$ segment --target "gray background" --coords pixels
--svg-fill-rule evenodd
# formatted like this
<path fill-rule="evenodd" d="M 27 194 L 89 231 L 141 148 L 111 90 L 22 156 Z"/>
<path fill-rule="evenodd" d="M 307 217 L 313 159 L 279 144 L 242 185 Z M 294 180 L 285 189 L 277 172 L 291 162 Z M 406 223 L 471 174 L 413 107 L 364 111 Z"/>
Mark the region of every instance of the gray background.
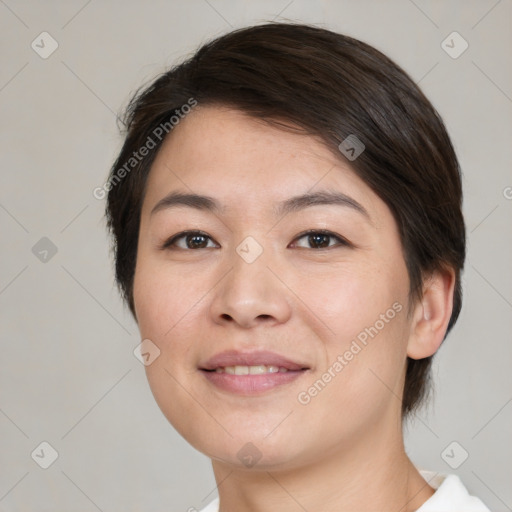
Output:
<path fill-rule="evenodd" d="M 449 1 L 338 1 L 272 0 L 253 2 L 224 0 L 156 1 L 30 1 L 0 0 L 0 81 L 1 157 L 0 222 L 1 229 L 0 302 L 2 351 L 0 385 L 0 511 L 178 511 L 203 506 L 217 494 L 208 459 L 187 445 L 167 422 L 154 402 L 142 366 L 132 353 L 140 341 L 137 328 L 117 296 L 103 219 L 104 201 L 93 198 L 93 189 L 102 185 L 121 142 L 115 120 L 132 91 L 212 37 L 242 26 L 281 18 L 318 24 L 367 41 L 397 61 L 420 85 L 442 115 L 453 140 L 464 172 L 465 210 L 469 238 L 467 266 L 464 274 L 465 300 L 460 320 L 438 355 L 434 367 L 436 399 L 407 427 L 407 449 L 418 467 L 459 474 L 466 486 L 494 511 L 511 510 L 512 353 L 511 219 L 512 66 L 510 61 L 512 6 L 511 0 Z M 456 59 L 446 53 L 440 43 L 455 30 L 470 44 L 467 50 Z M 45 440 L 59 453 L 49 469 L 42 469 L 30 455 Z M 60 45 L 47 59 L 30 47 L 33 40 L 47 52 L 51 41 L 37 37 L 46 30 Z M 58 249 L 55 255 L 40 241 L 44 236 Z M 455 470 L 447 464 L 461 461 L 467 452 L 470 456 Z"/>

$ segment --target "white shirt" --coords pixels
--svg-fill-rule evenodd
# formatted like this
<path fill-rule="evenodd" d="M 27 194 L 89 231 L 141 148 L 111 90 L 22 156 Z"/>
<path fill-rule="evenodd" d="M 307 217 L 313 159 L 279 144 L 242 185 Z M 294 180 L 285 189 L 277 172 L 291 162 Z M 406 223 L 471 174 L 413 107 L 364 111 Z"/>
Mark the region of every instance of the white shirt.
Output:
<path fill-rule="evenodd" d="M 420 470 L 421 476 L 437 491 L 415 512 L 490 512 L 490 510 L 484 505 L 482 501 L 475 497 L 470 495 L 458 476 L 453 474 L 447 475 L 437 474 L 434 472 Z M 219 512 L 219 498 L 217 498 L 199 512 Z"/>
<path fill-rule="evenodd" d="M 436 474 L 435 472 L 420 470 L 422 477 L 437 491 L 415 512 L 491 512 L 480 499 L 470 495 L 458 476 L 453 474 L 448 475 Z"/>

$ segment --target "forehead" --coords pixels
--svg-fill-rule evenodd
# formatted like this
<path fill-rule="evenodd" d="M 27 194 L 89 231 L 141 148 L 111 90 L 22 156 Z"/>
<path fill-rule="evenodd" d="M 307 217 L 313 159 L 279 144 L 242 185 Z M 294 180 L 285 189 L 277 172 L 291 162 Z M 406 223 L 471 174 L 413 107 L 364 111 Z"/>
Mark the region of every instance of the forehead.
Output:
<path fill-rule="evenodd" d="M 268 203 L 276 204 L 290 197 L 320 190 L 339 191 L 360 203 L 365 203 L 367 209 L 375 209 L 380 200 L 373 192 L 352 170 L 344 156 L 335 154 L 318 138 L 310 135 L 294 133 L 271 125 L 234 109 L 209 106 L 197 108 L 177 125 L 165 140 L 154 162 L 149 176 L 144 208 L 151 208 L 167 194 L 173 190 L 216 197 L 226 208 L 247 208 Z"/>

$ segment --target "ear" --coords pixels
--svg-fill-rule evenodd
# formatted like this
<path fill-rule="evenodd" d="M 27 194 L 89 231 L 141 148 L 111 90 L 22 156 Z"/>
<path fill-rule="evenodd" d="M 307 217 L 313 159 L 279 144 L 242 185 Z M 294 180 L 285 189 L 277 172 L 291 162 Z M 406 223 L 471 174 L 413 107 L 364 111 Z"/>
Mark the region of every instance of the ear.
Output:
<path fill-rule="evenodd" d="M 424 280 L 423 287 L 423 297 L 414 307 L 410 335 L 407 347 L 407 355 L 413 359 L 421 359 L 433 355 L 439 348 L 444 338 L 453 309 L 453 296 L 455 281 L 455 273 L 453 269 L 448 268 L 433 272 L 431 276 Z"/>

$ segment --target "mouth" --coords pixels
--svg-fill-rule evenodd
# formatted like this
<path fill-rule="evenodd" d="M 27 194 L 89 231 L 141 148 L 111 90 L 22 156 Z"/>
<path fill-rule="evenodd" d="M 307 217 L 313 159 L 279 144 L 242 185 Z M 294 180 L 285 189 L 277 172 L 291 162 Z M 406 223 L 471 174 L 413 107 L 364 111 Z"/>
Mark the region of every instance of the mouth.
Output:
<path fill-rule="evenodd" d="M 290 371 L 294 371 L 281 366 L 267 365 L 254 365 L 250 366 L 242 365 L 237 365 L 235 366 L 218 367 L 213 370 L 204 370 L 207 371 L 214 371 L 217 373 L 226 373 L 232 375 L 259 375 L 271 373 L 282 373 Z"/>
<path fill-rule="evenodd" d="M 199 368 L 209 383 L 215 387 L 232 394 L 247 395 L 255 395 L 264 393 L 294 381 L 311 369 L 308 365 L 298 361 L 294 361 L 278 354 L 271 352 L 247 352 L 227 351 L 216 355 L 203 364 Z"/>

